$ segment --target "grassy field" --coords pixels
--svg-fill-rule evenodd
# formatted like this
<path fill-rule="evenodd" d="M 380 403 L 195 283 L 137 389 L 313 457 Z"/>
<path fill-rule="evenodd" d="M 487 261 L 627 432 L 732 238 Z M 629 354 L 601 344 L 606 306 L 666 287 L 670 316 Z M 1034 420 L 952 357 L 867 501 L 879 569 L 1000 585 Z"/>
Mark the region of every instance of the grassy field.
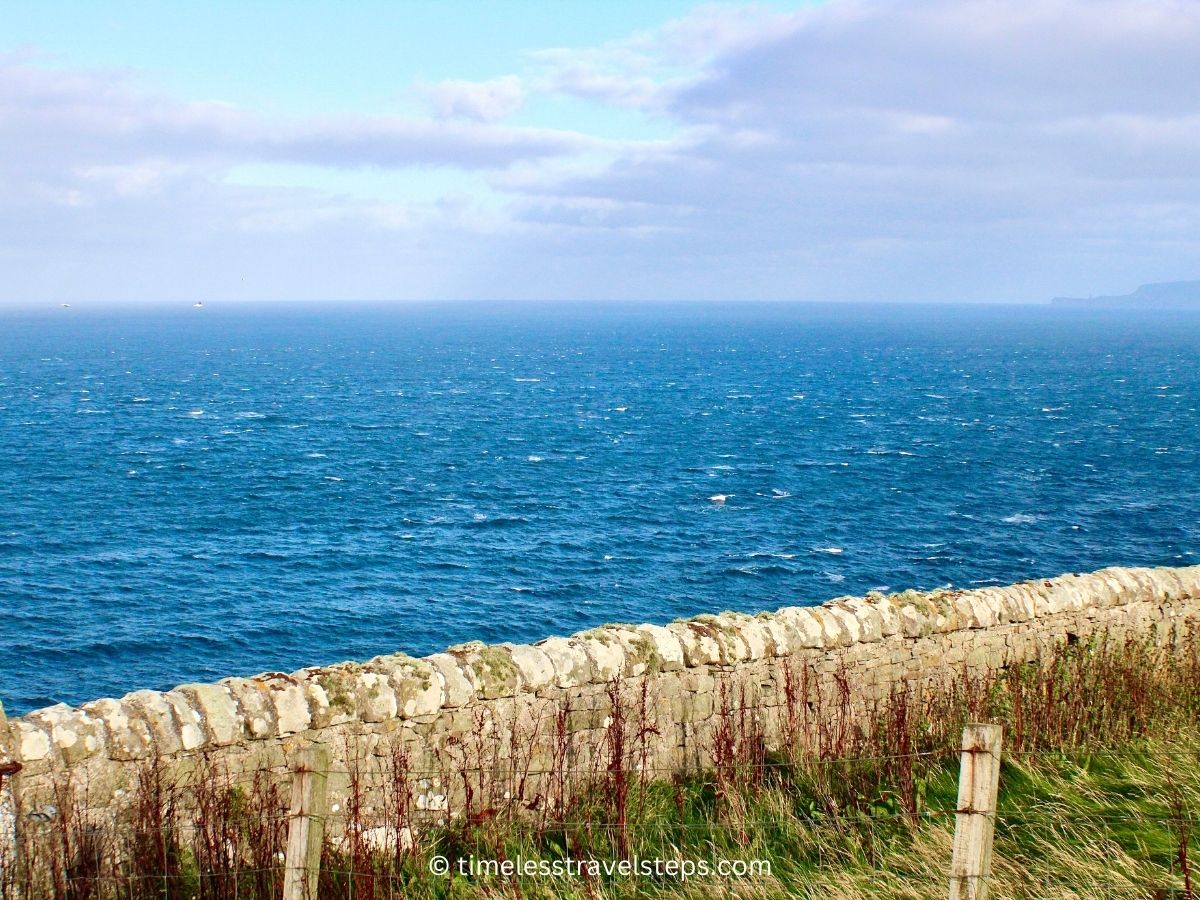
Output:
<path fill-rule="evenodd" d="M 630 748 L 614 747 L 610 763 L 558 803 L 537 808 L 479 793 L 448 825 L 416 831 L 412 842 L 379 841 L 379 821 L 366 819 L 355 796 L 329 823 L 321 880 L 321 898 L 579 897 L 586 898 L 813 897 L 932 898 L 945 896 L 957 794 L 958 743 L 964 722 L 1000 721 L 1006 728 L 991 896 L 998 898 L 1191 898 L 1192 828 L 1200 808 L 1200 637 L 1190 632 L 1172 654 L 1147 645 L 1106 641 L 1066 647 L 1050 660 L 975 677 L 963 676 L 937 692 L 898 691 L 866 717 L 835 696 L 783 750 L 768 751 L 760 733 L 742 717 L 719 713 L 709 770 L 686 778 L 654 779 L 630 766 Z M 134 828 L 110 835 L 69 810 L 43 829 L 24 829 L 21 897 L 237 900 L 280 896 L 280 863 L 286 824 L 265 814 L 281 804 L 278 785 L 228 786 L 215 776 L 189 788 L 204 813 L 204 826 L 191 832 L 175 824 L 182 796 L 146 772 L 135 801 Z M 392 817 L 395 836 L 413 798 L 404 771 L 393 771 Z M 746 875 L 666 874 L 718 861 L 759 867 Z M 526 875 L 479 874 L 483 866 L 523 866 Z M 659 866 L 659 873 L 627 875 L 604 867 L 627 866 Z M 456 874 L 459 859 L 477 861 L 475 874 Z M 453 871 L 430 874 L 444 857 Z M 623 732 L 638 733 L 636 715 Z M 18 897 L 11 883 L 3 897 Z"/>
<path fill-rule="evenodd" d="M 398 897 L 566 897 L 944 898 L 954 822 L 958 767 L 945 759 L 928 767 L 921 775 L 922 804 L 915 821 L 902 810 L 892 787 L 881 783 L 874 795 L 835 809 L 827 808 L 828 795 L 812 786 L 812 775 L 778 770 L 752 788 L 744 786 L 722 796 L 709 780 L 649 787 L 622 839 L 616 830 L 577 828 L 532 835 L 519 829 L 482 829 L 444 835 L 428 852 L 492 859 L 552 860 L 567 855 L 601 858 L 628 857 L 650 859 L 770 861 L 770 876 L 743 878 L 540 878 L 434 879 L 423 871 L 430 854 L 416 854 L 394 884 Z M 1188 727 L 1165 739 L 1132 739 L 1116 750 L 1049 752 L 1008 759 L 1002 767 L 1000 813 L 997 821 L 992 896 L 999 898 L 1146 898 L 1187 896 L 1181 862 L 1188 837 L 1187 818 L 1200 808 L 1200 731 Z M 358 887 L 364 897 L 385 887 L 360 876 Z M 837 778 L 841 766 L 831 763 L 819 777 Z M 339 896 L 351 896 L 347 879 L 340 879 Z"/>

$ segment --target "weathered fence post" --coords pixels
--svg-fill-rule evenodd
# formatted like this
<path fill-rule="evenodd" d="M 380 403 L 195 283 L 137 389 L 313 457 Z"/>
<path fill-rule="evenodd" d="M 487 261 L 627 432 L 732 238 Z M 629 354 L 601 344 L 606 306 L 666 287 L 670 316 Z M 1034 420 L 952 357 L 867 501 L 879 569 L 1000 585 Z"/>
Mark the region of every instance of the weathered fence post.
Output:
<path fill-rule="evenodd" d="M 15 896 L 16 888 L 17 836 L 16 831 L 17 821 L 14 782 L 14 776 L 22 767 L 16 760 L 10 742 L 10 730 L 2 703 L 0 703 L 0 895 Z"/>
<path fill-rule="evenodd" d="M 994 822 L 996 812 L 1002 738 L 1002 726 L 973 723 L 964 728 L 963 736 L 955 835 L 950 873 L 949 900 L 987 900 L 991 865 Z"/>
<path fill-rule="evenodd" d="M 300 751 L 295 762 L 282 900 L 318 900 L 318 885 L 321 851 L 328 804 L 327 782 L 329 755 L 327 748 L 321 745 L 313 745 Z"/>

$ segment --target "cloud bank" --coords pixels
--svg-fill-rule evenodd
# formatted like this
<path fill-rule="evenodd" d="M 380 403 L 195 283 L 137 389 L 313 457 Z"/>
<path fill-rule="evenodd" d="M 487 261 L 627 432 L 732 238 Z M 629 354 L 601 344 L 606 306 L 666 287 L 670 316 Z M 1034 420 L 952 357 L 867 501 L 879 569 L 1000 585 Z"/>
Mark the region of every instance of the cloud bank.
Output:
<path fill-rule="evenodd" d="M 1063 293 L 1110 292 L 1145 281 L 1195 277 L 1200 248 L 1200 4 L 1175 0 L 901 2 L 835 0 L 790 15 L 754 7 L 704 7 L 661 28 L 595 47 L 536 49 L 524 70 L 485 81 L 448 81 L 426 88 L 429 117 L 330 115 L 314 119 L 280 118 L 219 103 L 188 101 L 138 90 L 128 73 L 53 70 L 23 57 L 0 59 L 0 259 L 10 273 L 7 300 L 92 296 L 105 299 L 470 297 L 1030 300 Z M 385 202 L 315 187 L 232 184 L 226 174 L 247 163 L 395 172 L 449 170 L 487 185 L 486 194 L 449 190 L 439 201 Z M 624 110 L 671 135 L 665 140 L 615 140 L 587 134 L 586 117 L 557 129 L 510 124 L 526 112 L 565 99 L 586 108 Z"/>

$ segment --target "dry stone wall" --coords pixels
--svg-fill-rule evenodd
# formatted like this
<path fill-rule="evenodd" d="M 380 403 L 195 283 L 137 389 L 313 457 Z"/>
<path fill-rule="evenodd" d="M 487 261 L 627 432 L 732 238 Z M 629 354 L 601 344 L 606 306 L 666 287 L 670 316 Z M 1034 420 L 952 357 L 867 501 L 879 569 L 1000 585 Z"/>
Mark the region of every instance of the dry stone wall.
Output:
<path fill-rule="evenodd" d="M 468 643 L 420 659 L 398 654 L 350 663 L 180 686 L 168 692 L 136 691 L 120 699 L 100 699 L 75 708 L 55 705 L 0 724 L 0 759 L 21 765 L 14 782 L 27 798 L 48 797 L 63 780 L 86 786 L 88 806 L 104 810 L 128 792 L 139 768 L 152 760 L 181 773 L 212 764 L 233 775 L 264 769 L 286 772 L 294 750 L 313 741 L 328 744 L 339 772 L 363 758 L 382 759 L 400 748 L 416 772 L 437 773 L 463 765 L 469 747 L 498 765 L 519 756 L 526 771 L 550 771 L 556 747 L 565 748 L 577 768 L 594 758 L 613 722 L 613 705 L 637 707 L 654 722 L 640 763 L 663 771 L 705 765 L 704 749 L 732 677 L 740 689 L 739 703 L 759 718 L 768 741 L 780 739 L 778 725 L 795 667 L 850 685 L 857 703 L 883 698 L 897 685 L 932 682 L 968 670 L 990 669 L 1037 658 L 1053 646 L 1101 632 L 1167 643 L 1200 621 L 1200 566 L 1173 568 L 1112 568 L 1001 587 L 836 598 L 817 607 L 793 606 L 754 616 L 731 613 L 704 615 L 666 625 L 611 625 L 530 645 Z M 428 778 L 421 801 L 433 811 L 453 803 L 444 779 Z"/>

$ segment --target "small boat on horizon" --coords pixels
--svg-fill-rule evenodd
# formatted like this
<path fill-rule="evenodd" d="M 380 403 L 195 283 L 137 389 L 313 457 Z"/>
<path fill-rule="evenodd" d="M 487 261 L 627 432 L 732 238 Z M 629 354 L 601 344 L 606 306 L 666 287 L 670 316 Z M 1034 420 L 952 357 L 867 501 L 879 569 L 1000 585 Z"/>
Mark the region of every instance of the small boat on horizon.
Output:
<path fill-rule="evenodd" d="M 204 305 L 202 301 L 197 301 L 192 305 L 193 307 L 199 309 L 199 308 L 203 308 Z"/>

